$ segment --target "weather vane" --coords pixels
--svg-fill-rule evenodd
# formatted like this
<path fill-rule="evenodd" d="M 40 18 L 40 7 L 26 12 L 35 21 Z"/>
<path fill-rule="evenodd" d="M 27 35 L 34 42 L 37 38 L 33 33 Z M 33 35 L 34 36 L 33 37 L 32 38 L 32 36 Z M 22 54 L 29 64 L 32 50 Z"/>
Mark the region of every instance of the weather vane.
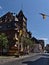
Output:
<path fill-rule="evenodd" d="M 49 15 L 43 14 L 45 13 L 40 13 L 41 16 L 42 14 L 43 19 L 46 19 L 46 17 L 49 17 Z"/>

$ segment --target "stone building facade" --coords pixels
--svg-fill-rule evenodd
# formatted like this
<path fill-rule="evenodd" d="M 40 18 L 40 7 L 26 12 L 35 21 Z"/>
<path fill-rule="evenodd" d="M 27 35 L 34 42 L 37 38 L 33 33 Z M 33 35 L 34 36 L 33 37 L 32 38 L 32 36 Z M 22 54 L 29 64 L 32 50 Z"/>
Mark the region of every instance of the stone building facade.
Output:
<path fill-rule="evenodd" d="M 7 37 L 8 40 L 8 44 L 9 44 L 9 49 L 11 49 L 9 52 L 12 52 L 13 51 L 13 52 L 15 52 L 17 48 L 18 49 L 18 48 L 21 49 L 20 47 L 24 47 L 22 46 L 23 44 L 22 44 L 23 37 L 26 37 L 27 36 L 27 18 L 24 16 L 23 11 L 21 9 L 20 12 L 18 14 L 16 14 L 16 16 L 15 15 L 13 15 L 13 13 L 9 12 L 2 16 L 2 17 L 0 17 L 0 35 L 1 33 L 5 33 Z M 13 51 L 13 49 L 15 49 L 15 51 Z M 22 39 L 22 40 L 21 39 Z M 21 41 L 21 42 L 20 42 Z M 11 50 L 12 50 L 12 51 Z"/>
<path fill-rule="evenodd" d="M 44 40 L 39 40 L 34 37 L 32 38 L 33 46 L 32 51 L 36 53 L 43 53 L 44 51 Z"/>

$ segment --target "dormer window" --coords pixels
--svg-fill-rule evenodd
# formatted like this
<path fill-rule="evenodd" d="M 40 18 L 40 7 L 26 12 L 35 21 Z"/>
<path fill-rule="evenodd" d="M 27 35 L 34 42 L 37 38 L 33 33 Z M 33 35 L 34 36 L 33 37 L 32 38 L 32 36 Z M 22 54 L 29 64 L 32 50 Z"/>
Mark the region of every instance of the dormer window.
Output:
<path fill-rule="evenodd" d="M 19 18 L 15 17 L 15 21 L 18 21 L 18 19 Z"/>
<path fill-rule="evenodd" d="M 26 21 L 24 17 L 23 16 L 23 20 Z"/>
<path fill-rule="evenodd" d="M 6 17 L 7 19 L 7 16 Z"/>
<path fill-rule="evenodd" d="M 5 19 L 5 22 L 7 22 L 7 19 Z"/>

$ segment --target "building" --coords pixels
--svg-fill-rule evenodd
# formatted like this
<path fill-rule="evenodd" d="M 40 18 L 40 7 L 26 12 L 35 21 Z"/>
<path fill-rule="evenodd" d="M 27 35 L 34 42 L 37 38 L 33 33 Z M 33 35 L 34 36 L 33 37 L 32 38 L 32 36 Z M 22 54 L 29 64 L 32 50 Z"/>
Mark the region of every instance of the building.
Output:
<path fill-rule="evenodd" d="M 32 51 L 36 53 L 37 51 L 39 53 L 44 52 L 44 40 L 39 40 L 34 37 L 32 38 L 33 46 Z"/>
<path fill-rule="evenodd" d="M 49 52 L 49 44 L 47 44 L 45 48 L 45 50 L 48 54 Z"/>
<path fill-rule="evenodd" d="M 30 31 L 28 32 L 27 30 L 27 37 L 31 39 L 32 37 L 32 33 Z"/>
<path fill-rule="evenodd" d="M 41 44 L 34 44 L 33 48 L 33 52 L 36 53 L 42 53 L 42 48 Z"/>
<path fill-rule="evenodd" d="M 13 51 L 14 47 L 15 49 L 19 49 L 22 50 L 23 46 L 22 40 L 24 36 L 25 38 L 27 35 L 27 19 L 24 15 L 22 10 L 19 10 L 21 11 L 17 14 L 16 15 L 16 16 L 12 14 L 14 13 L 9 12 L 4 15 L 1 17 L 0 18 L 0 34 L 3 33 L 5 33 L 7 37 L 8 41 L 8 48 L 11 49 L 9 52 L 13 52 L 13 53 L 17 50 Z"/>
<path fill-rule="evenodd" d="M 44 46 L 45 48 L 44 41 L 45 40 L 38 40 L 39 41 L 39 45 L 40 43 L 44 52 Z"/>

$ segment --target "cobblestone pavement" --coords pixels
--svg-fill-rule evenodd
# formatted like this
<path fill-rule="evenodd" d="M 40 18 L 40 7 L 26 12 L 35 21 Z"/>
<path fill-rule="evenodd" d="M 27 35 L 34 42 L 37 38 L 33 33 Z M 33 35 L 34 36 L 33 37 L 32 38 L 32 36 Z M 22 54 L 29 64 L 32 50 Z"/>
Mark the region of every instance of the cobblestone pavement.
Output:
<path fill-rule="evenodd" d="M 33 54 L 35 55 L 30 54 L 29 56 L 23 56 L 18 58 L 20 59 L 15 58 L 18 60 L 13 60 L 9 62 L 1 64 L 0 65 L 49 65 L 49 57 L 48 59 L 49 55 L 45 54 L 37 54 L 39 55 L 35 54 L 37 55 Z"/>
<path fill-rule="evenodd" d="M 19 58 L 13 57 L 15 56 L 7 57 L 0 57 L 0 64 L 4 64 L 4 63 L 12 61 L 19 60 L 29 57 L 39 55 L 36 53 L 30 53 L 29 55 L 21 56 Z"/>

